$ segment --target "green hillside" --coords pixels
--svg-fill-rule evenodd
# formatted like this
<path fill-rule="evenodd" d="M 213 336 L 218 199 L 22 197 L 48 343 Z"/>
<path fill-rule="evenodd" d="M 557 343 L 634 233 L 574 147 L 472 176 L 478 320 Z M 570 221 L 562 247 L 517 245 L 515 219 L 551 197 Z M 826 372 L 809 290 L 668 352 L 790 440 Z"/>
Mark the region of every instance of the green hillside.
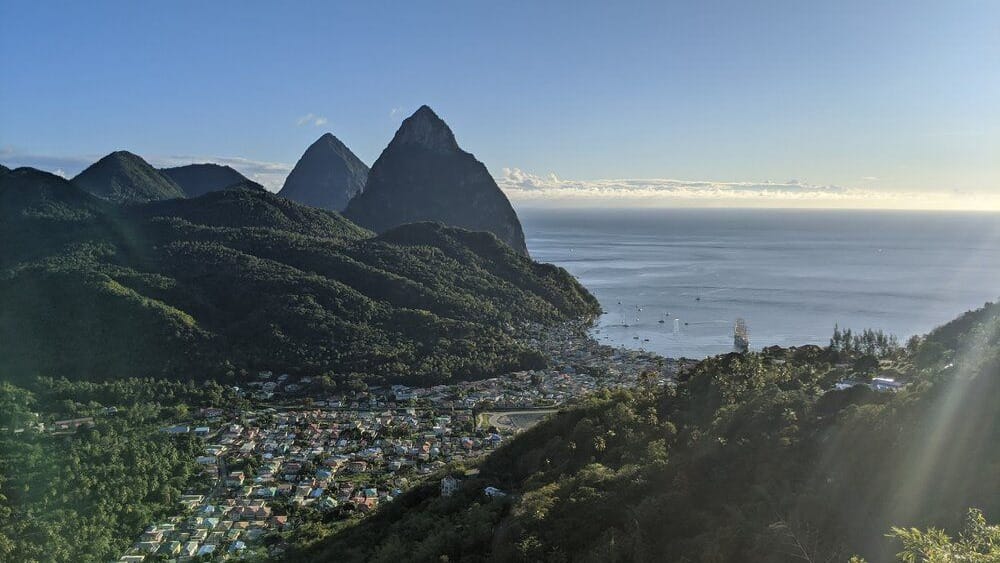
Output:
<path fill-rule="evenodd" d="M 539 365 L 542 357 L 515 341 L 512 328 L 526 322 L 551 322 L 597 312 L 596 300 L 559 268 L 538 265 L 506 248 L 491 235 L 481 236 L 432 224 L 405 226 L 406 232 L 376 237 L 333 212 L 307 207 L 257 189 L 227 189 L 200 197 L 118 207 L 92 197 L 55 176 L 24 168 L 0 177 L 1 235 L 19 244 L 3 246 L 0 264 L 0 377 L 17 381 L 38 374 L 82 379 L 135 376 L 208 378 L 260 369 L 429 383 L 451 379 L 481 377 L 505 370 Z"/>
<path fill-rule="evenodd" d="M 460 493 L 441 498 L 435 481 L 413 490 L 359 524 L 342 528 L 307 527 L 294 537 L 300 544 L 289 560 L 396 561 L 845 561 L 854 553 L 875 561 L 889 561 L 902 546 L 886 535 L 892 526 L 961 530 L 967 508 L 979 508 L 994 522 L 1000 515 L 1000 402 L 1000 305 L 990 304 L 911 342 L 903 349 L 888 348 L 873 358 L 861 347 L 770 349 L 758 354 L 721 356 L 701 362 L 675 386 L 594 396 L 519 436 L 479 464 L 479 475 L 464 478 Z M 864 385 L 837 391 L 833 384 L 847 377 L 865 379 L 879 373 L 896 375 L 911 382 L 898 393 L 877 393 Z M 487 485 L 509 492 L 506 498 L 492 500 L 482 493 Z"/>
<path fill-rule="evenodd" d="M 125 151 L 117 151 L 106 156 L 83 171 L 72 179 L 72 183 L 82 190 L 104 199 L 118 203 L 139 203 L 159 200 L 185 197 L 185 193 L 175 181 L 150 165 L 138 155 Z"/>

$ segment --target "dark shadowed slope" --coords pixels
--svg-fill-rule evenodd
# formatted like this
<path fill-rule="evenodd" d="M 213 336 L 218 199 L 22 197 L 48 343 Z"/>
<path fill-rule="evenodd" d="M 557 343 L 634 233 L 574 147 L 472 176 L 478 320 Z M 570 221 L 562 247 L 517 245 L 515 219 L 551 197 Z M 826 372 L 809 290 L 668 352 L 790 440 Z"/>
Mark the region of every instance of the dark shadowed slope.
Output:
<path fill-rule="evenodd" d="M 213 191 L 217 191 L 248 179 L 232 167 L 210 163 L 204 163 L 159 169 L 162 173 L 179 185 L 187 197 L 197 197 Z"/>
<path fill-rule="evenodd" d="M 304 204 L 341 212 L 347 205 L 348 201 L 363 189 L 367 180 L 369 169 L 351 150 L 332 134 L 326 133 L 311 145 L 307 149 L 289 175 L 279 195 Z"/>
<path fill-rule="evenodd" d="M 361 225 L 380 233 L 400 224 L 423 221 L 434 221 L 471 230 L 490 232 L 522 254 L 527 254 L 521 225 L 507 198 L 498 187 L 484 165 L 459 147 L 451 130 L 429 107 L 423 106 L 405 120 L 390 143 L 373 166 L 365 190 L 351 201 L 345 212 L 346 216 Z"/>
<path fill-rule="evenodd" d="M 7 171 L 0 186 L 0 214 L 6 225 L 20 217 L 46 218 L 52 220 L 69 220 L 90 218 L 107 210 L 107 204 L 74 186 L 62 177 L 32 168 L 24 167 Z"/>
<path fill-rule="evenodd" d="M 117 151 L 108 155 L 89 167 L 72 179 L 72 183 L 83 190 L 96 196 L 118 203 L 139 203 L 166 199 L 186 197 L 183 190 L 172 180 L 150 165 L 140 157 L 127 151 Z"/>
<path fill-rule="evenodd" d="M 364 238 L 371 234 L 334 212 L 302 205 L 263 191 L 258 184 L 246 180 L 223 190 L 209 193 L 197 198 L 156 202 L 131 210 L 137 215 L 150 218 L 159 217 L 163 218 L 178 217 L 195 224 L 214 227 L 271 229 L 304 235 L 332 238 Z"/>
<path fill-rule="evenodd" d="M 512 328 L 527 322 L 547 323 L 596 313 L 598 303 L 564 271 L 537 265 L 486 235 L 432 224 L 406 226 L 406 236 L 390 233 L 379 239 L 334 212 L 306 206 L 257 189 L 231 188 L 198 197 L 119 207 L 93 197 L 58 177 L 36 171 L 16 171 L 0 176 L 0 202 L 3 206 L 2 234 L 21 234 L 17 245 L 0 245 L 0 379 L 17 380 L 39 374 L 77 378 L 111 378 L 146 375 L 201 378 L 258 369 L 420 383 L 488 376 L 502 371 L 542 365 L 540 356 L 514 339 Z"/>

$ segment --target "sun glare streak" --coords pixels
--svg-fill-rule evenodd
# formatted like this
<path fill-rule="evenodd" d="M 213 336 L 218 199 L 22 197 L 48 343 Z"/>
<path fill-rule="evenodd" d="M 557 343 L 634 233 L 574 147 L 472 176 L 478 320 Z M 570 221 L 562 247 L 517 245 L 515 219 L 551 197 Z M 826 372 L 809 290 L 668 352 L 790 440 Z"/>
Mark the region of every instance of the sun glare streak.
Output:
<path fill-rule="evenodd" d="M 956 474 L 954 468 L 973 461 L 962 457 L 962 452 L 974 452 L 996 446 L 990 443 L 982 443 L 984 436 L 983 421 L 970 416 L 968 410 L 979 401 L 992 399 L 981 395 L 981 385 L 996 374 L 982 371 L 985 353 L 989 350 L 988 343 L 996 341 L 1000 327 L 997 323 L 991 323 L 983 333 L 977 335 L 959 351 L 953 362 L 952 373 L 945 373 L 936 385 L 935 393 L 921 429 L 926 432 L 924 439 L 914 440 L 895 477 L 898 483 L 884 510 L 900 525 L 908 525 L 932 509 L 931 502 L 938 486 L 937 478 Z"/>

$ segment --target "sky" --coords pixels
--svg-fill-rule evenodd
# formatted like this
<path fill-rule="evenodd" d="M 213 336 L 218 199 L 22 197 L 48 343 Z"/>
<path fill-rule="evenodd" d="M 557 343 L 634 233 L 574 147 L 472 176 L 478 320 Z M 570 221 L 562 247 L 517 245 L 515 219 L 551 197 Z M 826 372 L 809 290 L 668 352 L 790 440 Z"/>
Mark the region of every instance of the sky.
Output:
<path fill-rule="evenodd" d="M 306 147 L 326 130 L 335 134 L 369 165 L 374 162 L 404 117 L 426 103 L 451 125 L 461 146 L 481 159 L 516 205 L 576 206 L 587 205 L 1000 209 L 1000 2 L 853 1 L 503 2 L 78 2 L 0 0 L 0 164 L 29 165 L 71 176 L 107 152 L 125 148 L 160 166 L 198 162 L 226 162 L 275 191 Z"/>

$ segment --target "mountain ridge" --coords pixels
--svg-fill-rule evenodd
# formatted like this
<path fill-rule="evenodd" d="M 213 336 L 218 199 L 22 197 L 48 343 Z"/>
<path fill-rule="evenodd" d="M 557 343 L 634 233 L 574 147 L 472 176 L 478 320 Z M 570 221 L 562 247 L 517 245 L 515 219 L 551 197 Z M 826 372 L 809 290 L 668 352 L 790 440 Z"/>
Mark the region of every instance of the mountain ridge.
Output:
<path fill-rule="evenodd" d="M 0 175 L 1 233 L 5 241 L 0 257 L 0 379 L 15 381 L 39 374 L 80 379 L 112 379 L 120 377 L 239 378 L 240 370 L 280 370 L 292 373 L 420 384 L 478 378 L 544 364 L 539 353 L 519 342 L 506 328 L 524 323 L 548 323 L 597 314 L 597 301 L 560 268 L 541 268 L 488 235 L 430 224 L 405 226 L 405 235 L 389 233 L 380 238 L 332 211 L 306 206 L 259 189 L 235 188 L 211 192 L 199 197 L 119 205 L 94 197 L 59 176 L 27 169 Z"/>
<path fill-rule="evenodd" d="M 211 163 L 196 163 L 187 165 L 163 168 L 158 170 L 175 182 L 189 198 L 201 196 L 209 192 L 219 190 L 248 179 L 242 174 L 230 166 Z"/>

